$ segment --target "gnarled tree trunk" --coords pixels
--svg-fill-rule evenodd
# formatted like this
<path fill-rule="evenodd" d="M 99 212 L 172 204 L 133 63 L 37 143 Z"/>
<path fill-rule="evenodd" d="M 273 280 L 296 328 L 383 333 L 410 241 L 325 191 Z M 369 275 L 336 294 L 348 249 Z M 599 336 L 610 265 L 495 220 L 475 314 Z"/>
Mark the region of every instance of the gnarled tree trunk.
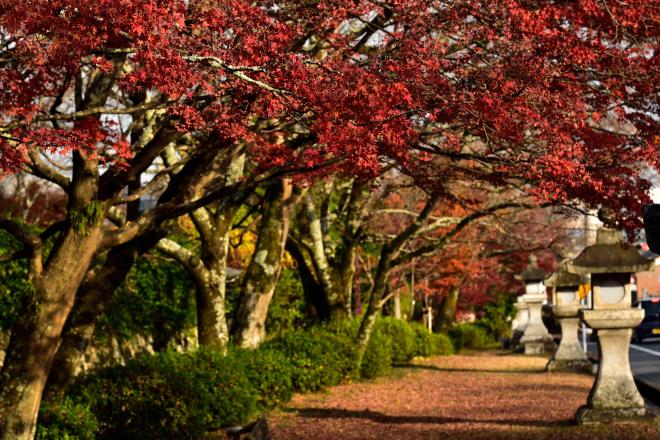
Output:
<path fill-rule="evenodd" d="M 229 197 L 219 203 L 215 210 L 204 207 L 193 211 L 190 216 L 198 232 L 202 250 L 199 256 L 170 239 L 163 239 L 158 244 L 158 249 L 173 257 L 183 265 L 192 277 L 196 286 L 196 304 L 198 337 L 199 345 L 223 351 L 227 348 L 229 337 L 225 303 L 230 235 L 235 215 L 240 205 L 236 199 L 240 199 L 240 194 L 234 194 L 234 198 Z M 226 164 L 222 156 L 217 157 L 218 169 L 214 174 L 217 179 L 224 175 L 225 184 L 230 185 L 238 181 L 243 174 L 245 165 L 245 154 L 237 154 Z M 176 153 L 173 148 L 168 148 L 163 156 L 166 164 L 171 165 L 177 162 Z"/>
<path fill-rule="evenodd" d="M 40 244 L 33 246 L 30 268 L 30 279 L 33 290 L 28 307 L 13 328 L 6 356 L 0 375 L 0 427 L 3 440 L 30 439 L 34 437 L 41 398 L 60 339 L 65 322 L 74 304 L 76 293 L 95 254 L 100 245 L 102 234 L 99 224 L 104 217 L 105 207 L 95 199 L 97 192 L 98 163 L 75 153 L 74 160 L 73 184 L 69 192 L 69 213 L 67 225 L 44 267 L 42 266 Z"/>
<path fill-rule="evenodd" d="M 265 198 L 265 204 L 262 214 L 258 237 L 252 257 L 243 280 L 240 298 L 232 328 L 232 334 L 237 345 L 249 348 L 256 348 L 265 338 L 265 326 L 268 310 L 281 270 L 281 265 L 289 224 L 289 204 L 291 196 L 290 182 L 284 181 L 272 184 L 267 190 Z"/>
<path fill-rule="evenodd" d="M 109 252 L 106 260 L 98 272 L 82 284 L 78 291 L 76 302 L 63 331 L 62 340 L 54 360 L 45 391 L 47 395 L 54 397 L 63 395 L 87 349 L 93 337 L 98 317 L 104 313 L 115 291 L 124 280 L 135 262 L 140 255 L 152 248 L 160 237 L 159 233 L 154 232 L 113 249 Z"/>

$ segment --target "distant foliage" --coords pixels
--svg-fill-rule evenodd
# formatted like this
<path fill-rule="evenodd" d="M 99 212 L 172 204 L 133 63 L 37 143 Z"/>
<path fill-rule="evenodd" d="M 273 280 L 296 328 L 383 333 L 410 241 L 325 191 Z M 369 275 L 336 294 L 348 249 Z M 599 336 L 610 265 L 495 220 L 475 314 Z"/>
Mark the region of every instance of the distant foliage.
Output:
<path fill-rule="evenodd" d="M 511 320 L 515 314 L 514 301 L 514 295 L 506 295 L 502 294 L 497 296 L 496 300 L 488 303 L 483 308 L 483 316 L 476 322 L 481 326 L 486 329 L 489 335 L 497 342 L 502 338 L 511 336 Z"/>
<path fill-rule="evenodd" d="M 23 259 L 0 263 L 0 330 L 9 330 L 12 326 L 24 307 L 26 297 L 32 289 L 27 279 L 27 261 Z M 0 230 L 0 257 L 12 254 L 22 247 L 13 239 L 10 235 L 2 230 Z"/>

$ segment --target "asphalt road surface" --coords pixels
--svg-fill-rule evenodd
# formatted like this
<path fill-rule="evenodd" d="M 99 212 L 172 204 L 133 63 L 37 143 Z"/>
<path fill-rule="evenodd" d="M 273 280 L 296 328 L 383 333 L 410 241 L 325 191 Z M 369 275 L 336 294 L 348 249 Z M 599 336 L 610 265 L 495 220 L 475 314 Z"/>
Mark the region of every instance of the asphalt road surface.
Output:
<path fill-rule="evenodd" d="M 651 338 L 640 344 L 631 344 L 629 352 L 629 357 L 633 373 L 636 378 L 643 380 L 658 389 L 660 389 L 660 338 Z"/>

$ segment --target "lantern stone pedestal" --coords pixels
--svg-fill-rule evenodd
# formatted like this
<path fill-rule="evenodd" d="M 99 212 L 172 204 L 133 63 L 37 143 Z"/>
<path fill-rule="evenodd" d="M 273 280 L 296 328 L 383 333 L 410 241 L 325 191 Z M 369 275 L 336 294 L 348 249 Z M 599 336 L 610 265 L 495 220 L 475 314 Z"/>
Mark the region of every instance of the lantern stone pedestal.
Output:
<path fill-rule="evenodd" d="M 592 367 L 591 363 L 587 358 L 578 340 L 577 334 L 579 323 L 579 313 L 580 306 L 576 305 L 555 305 L 553 308 L 553 314 L 557 317 L 561 327 L 562 333 L 562 337 L 559 346 L 551 359 L 546 366 L 547 371 L 556 372 L 567 372 L 592 373 Z"/>
<path fill-rule="evenodd" d="M 527 326 L 529 319 L 529 307 L 522 297 L 519 297 L 514 305 L 516 309 L 516 315 L 512 323 L 512 336 L 511 347 L 516 351 L 520 345 L 520 340 L 522 337 Z"/>
<path fill-rule="evenodd" d="M 580 315 L 588 326 L 598 331 L 598 343 L 600 355 L 597 377 L 587 400 L 587 404 L 579 409 L 576 415 L 576 420 L 578 424 L 609 422 L 615 420 L 642 418 L 648 414 L 643 399 L 637 389 L 631 372 L 628 353 L 632 329 L 641 323 L 645 314 L 643 309 L 624 309 L 622 310 L 581 310 Z"/>
<path fill-rule="evenodd" d="M 524 353 L 530 355 L 541 354 L 545 352 L 547 347 L 553 349 L 554 343 L 552 337 L 548 332 L 542 320 L 542 316 L 541 312 L 543 303 L 546 299 L 546 294 L 526 294 L 523 297 L 529 308 L 529 319 L 523 335 L 519 342 L 524 346 Z"/>

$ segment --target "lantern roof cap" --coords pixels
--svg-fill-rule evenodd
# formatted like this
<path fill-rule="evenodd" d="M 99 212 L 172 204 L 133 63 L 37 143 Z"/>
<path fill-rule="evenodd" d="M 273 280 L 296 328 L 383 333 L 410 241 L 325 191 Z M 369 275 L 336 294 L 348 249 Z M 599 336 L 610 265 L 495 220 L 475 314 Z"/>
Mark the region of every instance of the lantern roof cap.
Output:
<path fill-rule="evenodd" d="M 543 281 L 546 277 L 546 272 L 542 269 L 538 267 L 537 259 L 535 255 L 530 255 L 528 265 L 524 271 L 519 275 L 514 278 L 524 281 Z"/>
<path fill-rule="evenodd" d="M 582 275 L 592 274 L 613 273 L 633 273 L 653 270 L 654 266 L 654 261 L 643 257 L 634 247 L 624 244 L 618 231 L 606 228 L 600 228 L 597 233 L 597 243 L 584 249 L 580 255 L 568 263 L 568 268 L 569 272 Z"/>
<path fill-rule="evenodd" d="M 568 272 L 568 261 L 564 261 L 561 265 L 559 270 L 553 273 L 547 278 L 545 282 L 546 286 L 553 287 L 574 287 L 577 289 L 579 285 L 584 283 L 585 281 L 584 277 L 580 275 L 573 273 Z"/>

